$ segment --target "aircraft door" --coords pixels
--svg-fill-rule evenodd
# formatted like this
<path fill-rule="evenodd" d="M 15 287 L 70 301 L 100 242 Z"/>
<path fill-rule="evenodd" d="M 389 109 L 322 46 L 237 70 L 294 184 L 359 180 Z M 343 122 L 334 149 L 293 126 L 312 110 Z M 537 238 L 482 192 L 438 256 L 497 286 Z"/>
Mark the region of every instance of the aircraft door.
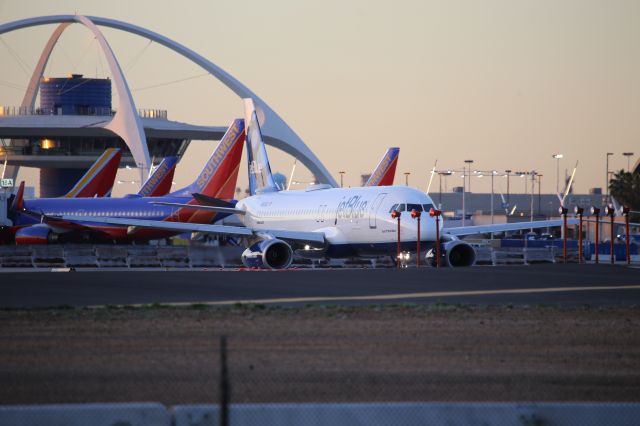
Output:
<path fill-rule="evenodd" d="M 370 209 L 369 212 L 369 228 L 374 230 L 377 226 L 376 219 L 376 213 L 385 197 L 386 197 L 387 193 L 382 193 L 377 196 L 372 204 Z"/>

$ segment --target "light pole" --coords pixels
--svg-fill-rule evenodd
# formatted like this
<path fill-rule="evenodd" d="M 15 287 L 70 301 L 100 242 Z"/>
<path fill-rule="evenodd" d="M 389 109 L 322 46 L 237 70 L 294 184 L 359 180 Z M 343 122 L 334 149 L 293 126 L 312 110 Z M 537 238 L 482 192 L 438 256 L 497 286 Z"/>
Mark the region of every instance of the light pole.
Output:
<path fill-rule="evenodd" d="M 397 219 L 397 254 L 396 258 L 397 264 L 397 268 L 401 268 L 400 261 L 401 249 L 400 222 L 401 212 L 397 210 L 393 210 L 391 213 L 391 217 L 395 219 Z"/>
<path fill-rule="evenodd" d="M 613 153 L 607 152 L 606 155 L 606 178 L 605 182 L 606 194 L 606 203 L 610 202 L 609 201 L 609 157 L 613 155 Z"/>
<path fill-rule="evenodd" d="M 579 218 L 579 248 L 578 263 L 580 264 L 582 263 L 583 251 L 583 236 L 582 238 L 583 230 L 583 218 L 584 208 L 577 206 L 574 207 L 574 212 Z"/>
<path fill-rule="evenodd" d="M 449 170 L 445 171 L 437 171 L 437 172 L 439 176 L 439 208 L 443 207 L 442 206 L 442 177 L 444 174 L 446 180 L 446 177 L 447 176 L 449 176 L 453 174 L 453 172 Z M 446 181 L 445 179 L 445 191 L 446 189 Z"/>
<path fill-rule="evenodd" d="M 477 173 L 478 178 L 482 178 L 485 174 L 490 174 L 491 178 L 491 197 L 490 201 L 491 205 L 490 209 L 491 221 L 492 225 L 494 222 L 494 179 L 497 174 L 497 170 L 485 171 L 477 170 L 479 171 L 474 171 L 474 173 L 478 172 Z M 493 234 L 492 232 L 492 236 L 493 238 Z"/>
<path fill-rule="evenodd" d="M 436 218 L 436 239 L 435 243 L 436 255 L 436 268 L 439 268 L 440 264 L 440 245 L 439 222 L 439 218 L 441 214 L 441 211 L 433 208 L 431 208 L 429 212 L 429 215 Z"/>
<path fill-rule="evenodd" d="M 591 215 L 594 215 L 596 219 L 595 236 L 595 263 L 598 264 L 599 262 L 599 232 L 600 222 L 599 224 L 600 218 L 600 208 L 593 206 L 590 211 L 591 211 Z"/>
<path fill-rule="evenodd" d="M 563 228 L 562 226 L 563 234 L 563 263 L 567 264 L 566 263 L 567 259 L 567 216 L 568 210 L 566 207 L 562 206 L 558 209 L 560 214 L 563 218 Z"/>
<path fill-rule="evenodd" d="M 540 215 L 542 214 L 541 209 L 541 186 L 543 174 L 538 174 L 538 214 Z"/>
<path fill-rule="evenodd" d="M 513 170 L 508 169 L 506 170 L 505 170 L 507 181 L 507 204 L 510 208 L 510 199 L 509 182 L 509 178 L 512 171 Z"/>
<path fill-rule="evenodd" d="M 563 154 L 558 154 L 560 153 L 552 155 L 552 158 L 555 158 L 557 161 L 557 171 L 556 176 L 557 180 L 556 187 L 556 192 L 559 193 L 559 167 L 560 159 L 564 158 L 563 157 Z"/>
<path fill-rule="evenodd" d="M 408 186 L 409 186 L 409 175 L 412 173 L 408 172 L 404 172 L 405 178 L 405 185 Z"/>
<path fill-rule="evenodd" d="M 534 196 L 535 184 L 536 172 L 532 170 L 531 175 L 531 187 L 530 208 L 530 221 L 533 222 L 534 206 Z M 531 233 L 533 230 L 533 228 L 531 228 Z"/>
<path fill-rule="evenodd" d="M 497 172 L 493 169 L 491 172 L 491 223 L 494 224 L 494 178 Z M 493 238 L 493 233 L 491 235 Z"/>
<path fill-rule="evenodd" d="M 611 206 L 607 205 L 605 208 L 605 213 L 610 219 L 610 263 L 615 265 L 615 247 L 614 243 L 615 237 L 614 225 L 615 209 Z"/>
<path fill-rule="evenodd" d="M 471 171 L 470 168 L 471 164 L 475 161 L 471 160 L 464 160 L 468 167 L 468 172 L 465 177 L 465 173 L 463 170 L 463 203 L 462 222 L 462 226 L 465 226 L 466 216 L 465 196 L 466 188 L 466 177 L 468 177 L 469 179 L 469 190 L 470 192 L 470 175 Z"/>
<path fill-rule="evenodd" d="M 414 208 L 411 212 L 411 217 L 417 220 L 417 245 L 416 252 L 417 250 L 416 261 L 416 267 L 420 268 L 420 260 L 421 254 L 420 244 L 421 240 L 420 229 L 420 222 L 421 212 L 415 209 Z"/>
<path fill-rule="evenodd" d="M 343 188 L 343 177 L 345 173 L 345 171 L 339 171 L 340 177 L 340 187 Z"/>
<path fill-rule="evenodd" d="M 627 157 L 627 172 L 630 172 L 630 157 L 634 155 L 634 153 L 632 152 L 625 152 L 624 151 L 623 156 Z"/>

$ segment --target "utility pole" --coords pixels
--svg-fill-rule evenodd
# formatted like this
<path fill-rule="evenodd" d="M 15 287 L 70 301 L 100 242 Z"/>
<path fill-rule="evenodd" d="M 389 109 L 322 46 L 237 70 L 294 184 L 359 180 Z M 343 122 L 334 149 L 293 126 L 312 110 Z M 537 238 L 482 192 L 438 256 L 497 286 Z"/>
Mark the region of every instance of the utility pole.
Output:
<path fill-rule="evenodd" d="M 610 200 L 609 199 L 609 156 L 613 156 L 613 153 L 607 152 L 606 155 L 606 178 L 605 182 L 606 194 L 606 203 L 608 204 Z"/>

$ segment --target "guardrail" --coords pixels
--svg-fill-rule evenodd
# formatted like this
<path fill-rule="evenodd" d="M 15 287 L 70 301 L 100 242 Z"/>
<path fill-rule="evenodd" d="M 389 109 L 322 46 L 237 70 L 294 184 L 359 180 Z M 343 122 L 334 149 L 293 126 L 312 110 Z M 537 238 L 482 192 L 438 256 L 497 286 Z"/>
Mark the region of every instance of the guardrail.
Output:
<path fill-rule="evenodd" d="M 64 245 L 0 246 L 0 268 L 188 268 L 233 268 L 242 267 L 241 261 L 242 247 L 234 246 L 213 246 L 193 245 L 189 246 L 97 245 L 63 244 Z M 554 246 L 521 248 L 513 247 L 493 247 L 481 245 L 475 247 L 477 265 L 504 265 L 515 264 L 556 263 L 563 262 L 563 249 Z M 381 256 L 377 258 L 365 258 L 317 260 L 294 258 L 293 266 L 303 268 L 349 267 L 354 268 L 383 268 L 395 266 L 390 257 Z M 578 262 L 578 249 L 574 247 L 567 249 L 567 262 Z M 608 264 L 609 258 L 601 253 L 600 262 Z M 638 255 L 631 255 L 631 261 L 636 264 L 640 259 Z M 594 254 L 586 254 L 584 259 L 588 261 L 594 258 Z M 414 267 L 415 260 L 408 262 L 408 267 Z M 616 260 L 620 263 L 624 263 L 626 258 Z"/>
<path fill-rule="evenodd" d="M 41 246 L 0 246 L 0 268 L 55 268 L 66 267 L 81 268 L 85 267 L 102 268 L 133 268 L 156 267 L 172 268 L 241 267 L 240 261 L 243 248 L 234 246 L 133 246 L 95 245 L 47 245 Z"/>

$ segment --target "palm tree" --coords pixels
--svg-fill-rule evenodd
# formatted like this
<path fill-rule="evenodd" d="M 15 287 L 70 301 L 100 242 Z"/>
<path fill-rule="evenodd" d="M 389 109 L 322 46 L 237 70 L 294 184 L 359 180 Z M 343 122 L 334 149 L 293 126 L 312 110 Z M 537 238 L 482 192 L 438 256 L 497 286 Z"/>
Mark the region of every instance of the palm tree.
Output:
<path fill-rule="evenodd" d="M 620 170 L 619 172 L 615 173 L 613 179 L 610 181 L 609 186 L 610 193 L 617 201 L 623 205 L 631 208 L 631 210 L 640 211 L 640 173 L 625 172 L 624 170 Z"/>

